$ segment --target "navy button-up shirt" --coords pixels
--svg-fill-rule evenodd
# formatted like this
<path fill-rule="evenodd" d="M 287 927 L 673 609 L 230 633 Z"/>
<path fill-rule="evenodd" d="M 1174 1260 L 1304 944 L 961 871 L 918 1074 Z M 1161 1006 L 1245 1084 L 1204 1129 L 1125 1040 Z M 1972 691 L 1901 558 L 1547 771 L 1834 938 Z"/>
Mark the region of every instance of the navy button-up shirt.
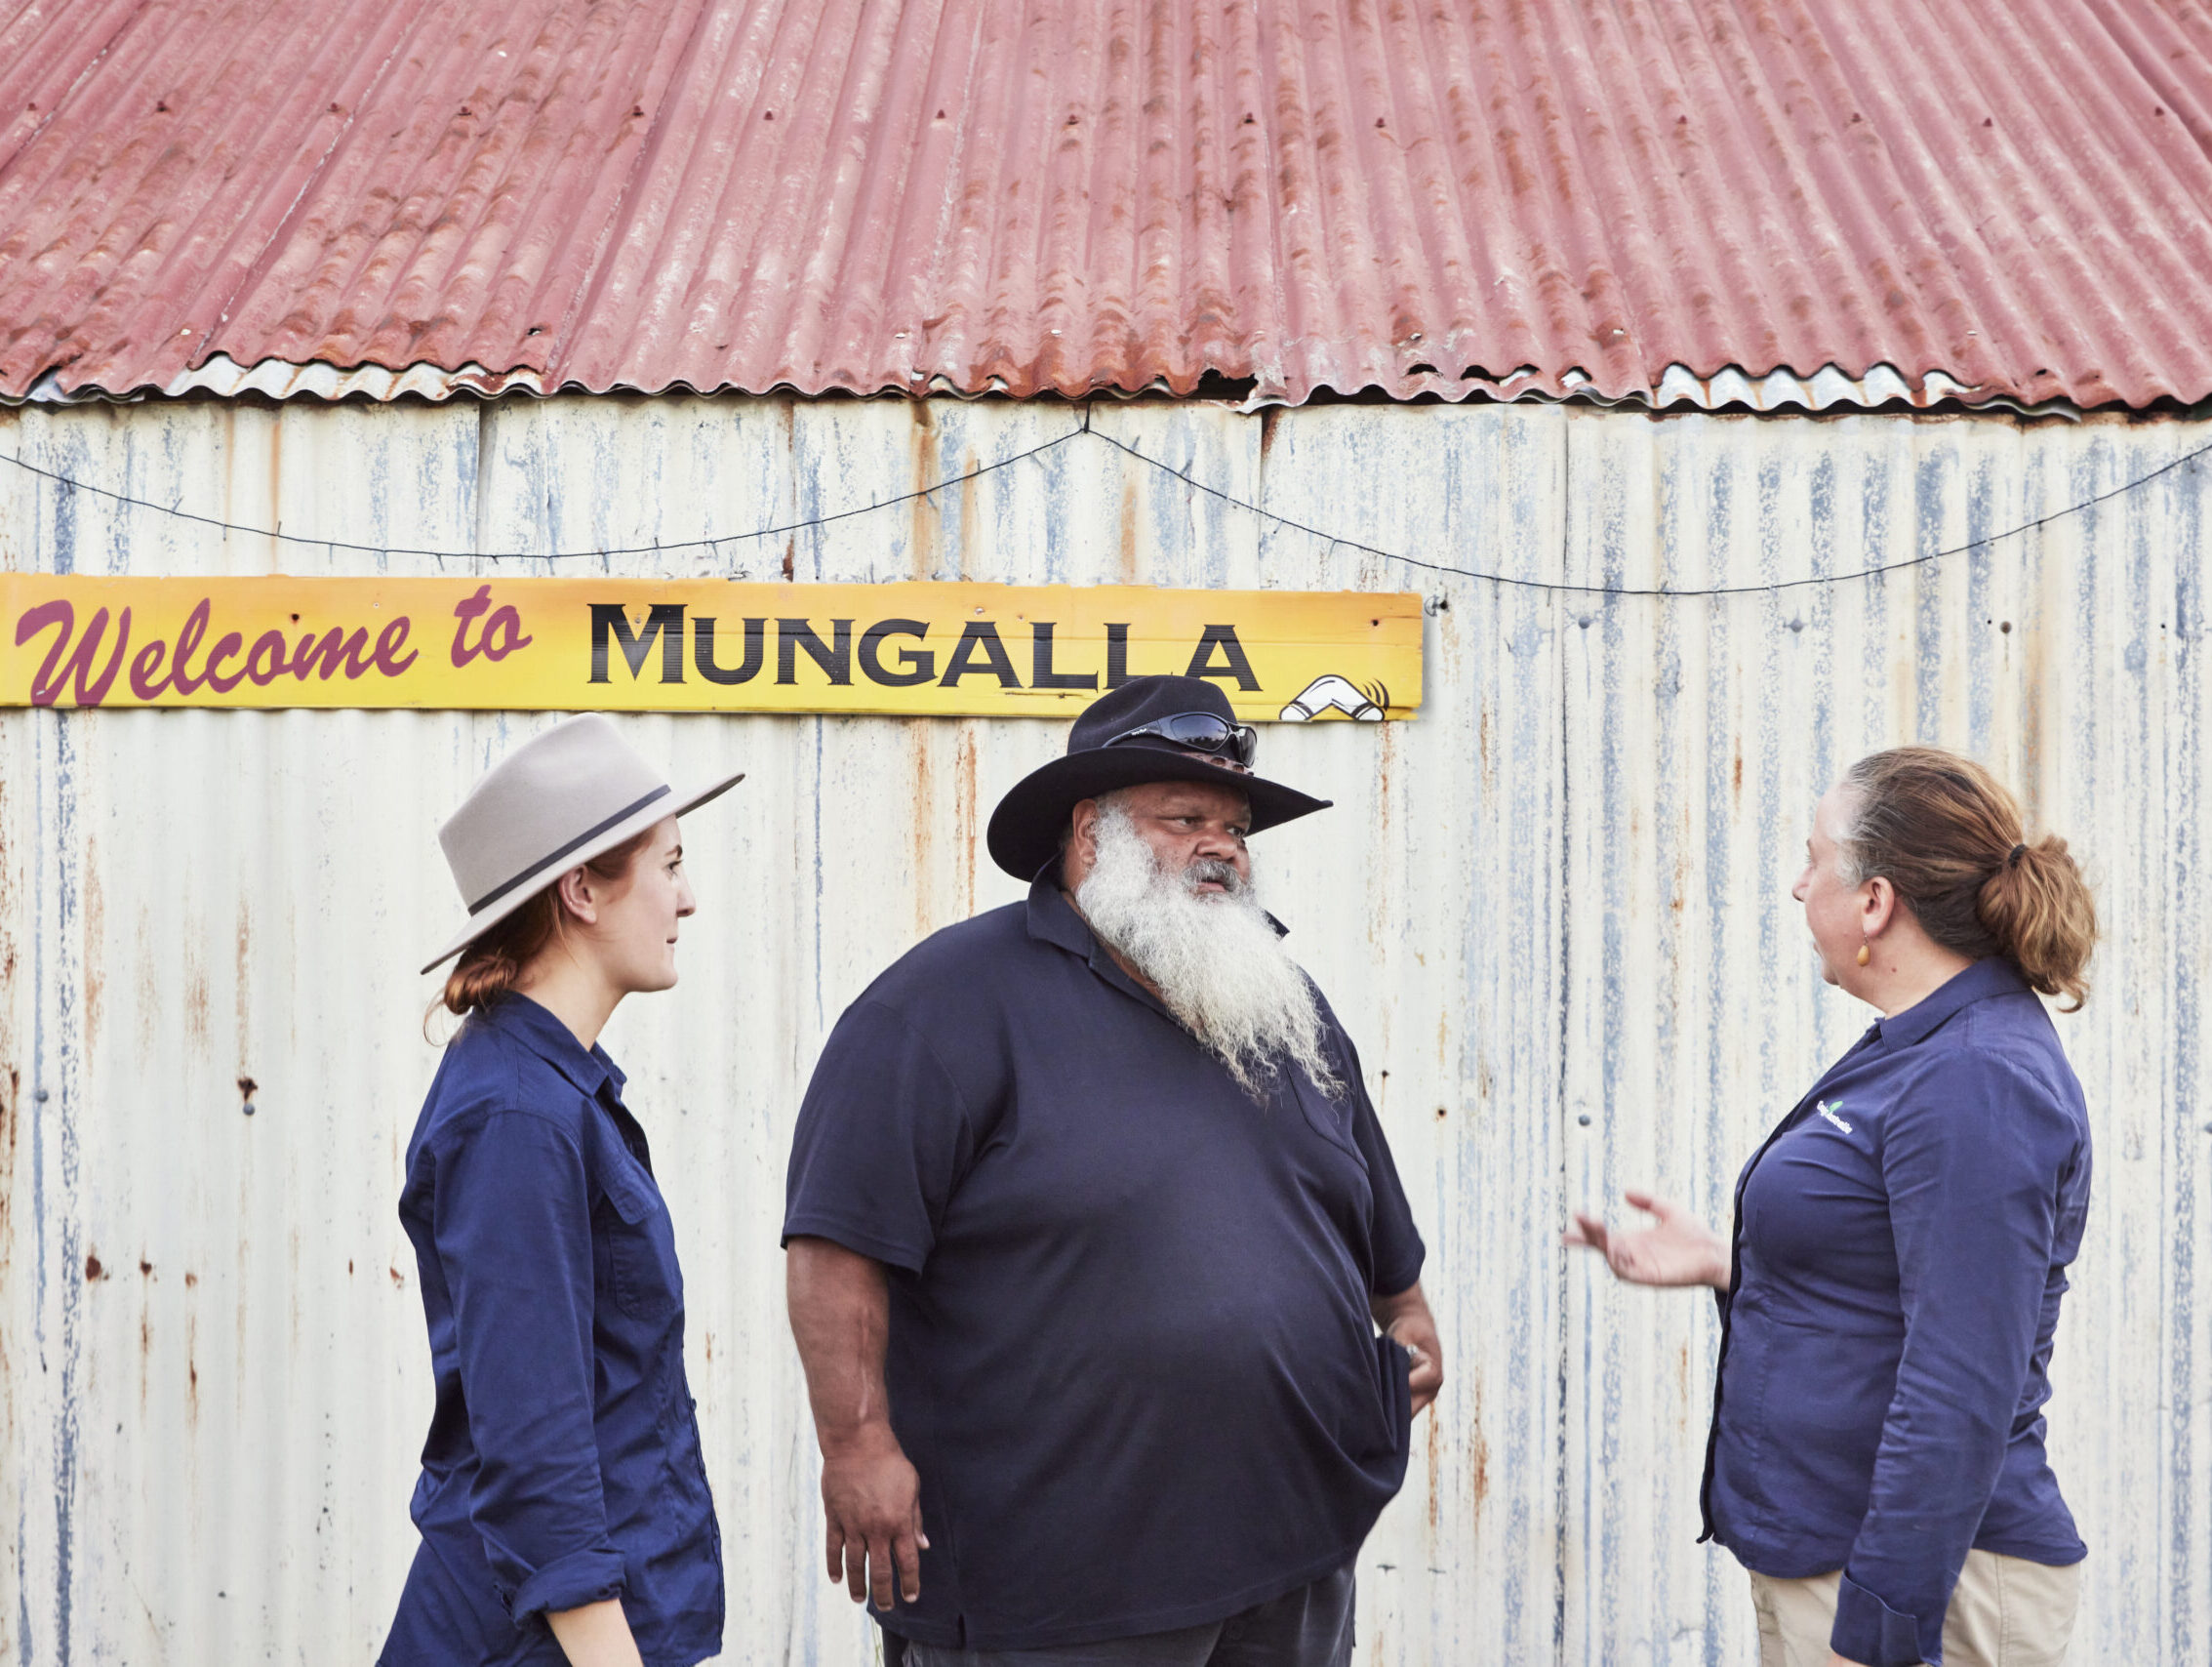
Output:
<path fill-rule="evenodd" d="M 601 1048 L 584 1049 L 558 1019 L 529 998 L 511 995 L 467 1021 L 446 1051 L 409 1146 L 400 1216 L 416 1250 L 432 1356 L 437 1403 L 411 1510 L 423 1541 L 382 1659 L 392 1667 L 433 1663 L 566 1664 L 543 1614 L 618 1596 L 649 1667 L 684 1667 L 719 1650 L 724 1605 L 720 1546 L 682 1359 L 683 1293 L 669 1218 L 652 1172 L 645 1134 L 620 1099 L 623 1077 Z"/>
<path fill-rule="evenodd" d="M 784 1235 L 824 1237 L 888 1265 L 891 1306 L 887 1372 L 892 1426 L 921 1479 L 921 1600 L 878 1617 L 890 1631 L 931 1645 L 998 1650 L 1072 1645 L 1210 1622 L 1333 1572 L 1349 1561 L 1404 1476 L 1410 1424 L 1406 1350 L 1374 1332 L 1369 1298 L 1412 1286 L 1425 1255 L 1350 1043 L 1331 1015 L 1327 1047 L 1347 1091 L 1334 1100 L 1295 1074 L 1258 1102 L 1109 955 L 1049 879 L 1028 900 L 940 932 L 893 965 L 841 1017 L 812 1079 L 794 1136 Z"/>
<path fill-rule="evenodd" d="M 2044 1453 L 2042 1409 L 2060 1301 L 2082 1236 L 2090 1190 L 2090 1134 L 2082 1093 L 2046 1011 L 2007 959 L 1979 960 L 1913 1007 L 1875 1024 L 1788 1116 L 1745 1169 L 1737 1187 L 1733 1259 L 1704 1494 L 1707 1528 L 1753 1570 L 1785 1579 L 1843 1571 L 1831 1647 L 1871 1667 L 1939 1662 L 1948 1600 L 1970 1548 L 2064 1566 L 2086 1555 Z"/>

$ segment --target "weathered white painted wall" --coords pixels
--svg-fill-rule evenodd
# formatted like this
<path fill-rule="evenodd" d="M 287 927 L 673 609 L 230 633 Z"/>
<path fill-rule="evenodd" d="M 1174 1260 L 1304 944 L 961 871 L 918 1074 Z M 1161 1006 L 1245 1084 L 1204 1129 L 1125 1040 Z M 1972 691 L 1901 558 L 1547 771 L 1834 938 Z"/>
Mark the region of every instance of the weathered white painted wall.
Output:
<path fill-rule="evenodd" d="M 1719 601 L 1600 600 L 1442 579 L 1279 532 L 1088 439 L 926 501 L 775 544 L 609 564 L 623 572 L 1259 586 L 1423 589 L 1433 600 L 1424 713 L 1410 724 L 1270 729 L 1267 767 L 1340 802 L 1259 845 L 1281 913 L 1358 1038 L 1423 1226 L 1453 1378 L 1361 1565 L 1363 1661 L 1739 1663 L 1751 1648 L 1742 1575 L 1693 1539 L 1714 1321 L 1696 1296 L 1624 1291 L 1556 1246 L 1567 1206 L 1644 1180 L 1719 1214 L 1741 1159 L 1869 1014 L 1817 984 L 1789 889 L 1813 797 L 1859 752 L 1918 737 L 1979 752 L 2091 860 L 2109 931 L 2089 1010 L 2063 1022 L 2102 1141 L 2094 1223 L 2060 1336 L 2052 1444 L 2093 1555 L 2077 1660 L 2205 1661 L 2212 1614 L 2212 1339 L 2199 1290 L 2212 1165 L 2201 1025 L 2208 966 L 2204 475 L 2191 468 L 2028 537 L 1883 582 Z M 485 764 L 544 719 L 439 713 L 9 712 L 0 716 L 0 1420 L 9 1557 L 0 1572 L 0 1661 L 365 1663 L 380 1642 L 413 1544 L 404 1510 L 429 1397 L 414 1269 L 393 1213 L 405 1139 L 433 1065 L 415 967 L 456 913 L 432 830 Z M 629 1004 L 610 1038 L 655 1138 L 687 1263 L 694 1370 L 730 1557 L 730 1662 L 850 1664 L 868 1658 L 868 1628 L 820 1577 L 814 1451 L 783 1319 L 776 1233 L 790 1118 L 820 1037 L 873 971 L 929 929 L 1019 895 L 978 850 L 995 796 L 1062 744 L 1059 725 L 1009 721 L 645 717 L 629 733 L 683 773 L 740 763 L 751 778 L 689 833 L 702 906 L 677 992 Z M 1215 484 L 1364 543 L 1531 579 L 1601 584 L 1759 583 L 1918 554 L 2034 519 L 2212 440 L 2212 424 L 1647 417 L 1579 408 L 1326 407 L 1250 419 L 1206 406 L 1102 409 L 1098 422 Z M 62 472 L 244 524 L 452 549 L 649 544 L 768 524 L 886 498 L 1049 438 L 1073 420 L 1055 405 L 567 398 L 489 407 L 166 405 L 0 412 L 0 447 Z M 0 469 L 0 563 L 97 572 L 362 572 L 376 562 L 213 534 Z"/>

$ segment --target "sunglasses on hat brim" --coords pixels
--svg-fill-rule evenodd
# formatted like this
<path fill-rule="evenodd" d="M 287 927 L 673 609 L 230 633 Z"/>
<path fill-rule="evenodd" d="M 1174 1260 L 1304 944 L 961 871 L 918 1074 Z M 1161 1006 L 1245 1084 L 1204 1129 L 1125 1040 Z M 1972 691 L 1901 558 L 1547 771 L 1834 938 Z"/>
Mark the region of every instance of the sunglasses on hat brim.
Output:
<path fill-rule="evenodd" d="M 1170 715 L 1118 734 L 1104 745 L 1110 747 L 1146 737 L 1165 740 L 1177 746 L 1209 754 L 1229 757 L 1248 769 L 1252 767 L 1257 752 L 1257 732 L 1254 726 L 1229 722 L 1213 713 L 1191 712 Z"/>

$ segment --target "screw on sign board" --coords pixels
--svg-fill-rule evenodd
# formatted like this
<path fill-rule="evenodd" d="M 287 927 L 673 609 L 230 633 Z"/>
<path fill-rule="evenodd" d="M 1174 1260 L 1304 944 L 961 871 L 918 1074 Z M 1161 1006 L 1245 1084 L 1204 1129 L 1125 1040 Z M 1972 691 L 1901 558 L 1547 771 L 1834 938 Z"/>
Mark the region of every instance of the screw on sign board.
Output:
<path fill-rule="evenodd" d="M 1244 719 L 1409 718 L 1421 701 L 1422 598 L 1414 593 L 1247 591 L 915 583 L 849 586 L 557 579 L 100 578 L 18 573 L 0 576 L 0 706 L 683 711 L 1060 716 L 1132 676 L 1168 671 L 1215 680 Z"/>

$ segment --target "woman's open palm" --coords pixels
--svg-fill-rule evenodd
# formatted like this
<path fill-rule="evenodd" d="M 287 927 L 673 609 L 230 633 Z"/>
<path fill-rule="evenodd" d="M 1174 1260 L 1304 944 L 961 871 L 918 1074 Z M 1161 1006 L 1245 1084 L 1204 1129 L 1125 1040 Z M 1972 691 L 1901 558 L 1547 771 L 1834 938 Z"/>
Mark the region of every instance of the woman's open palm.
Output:
<path fill-rule="evenodd" d="M 1730 1262 L 1727 1247 L 1708 1226 L 1672 1202 L 1631 1189 L 1623 1193 L 1628 1203 L 1658 1218 L 1655 1226 L 1633 1231 L 1613 1230 L 1601 1219 L 1578 1211 L 1563 1242 L 1591 1248 L 1603 1255 L 1614 1274 L 1625 1281 L 1653 1286 L 1709 1285 L 1725 1290 L 1729 1285 Z"/>

